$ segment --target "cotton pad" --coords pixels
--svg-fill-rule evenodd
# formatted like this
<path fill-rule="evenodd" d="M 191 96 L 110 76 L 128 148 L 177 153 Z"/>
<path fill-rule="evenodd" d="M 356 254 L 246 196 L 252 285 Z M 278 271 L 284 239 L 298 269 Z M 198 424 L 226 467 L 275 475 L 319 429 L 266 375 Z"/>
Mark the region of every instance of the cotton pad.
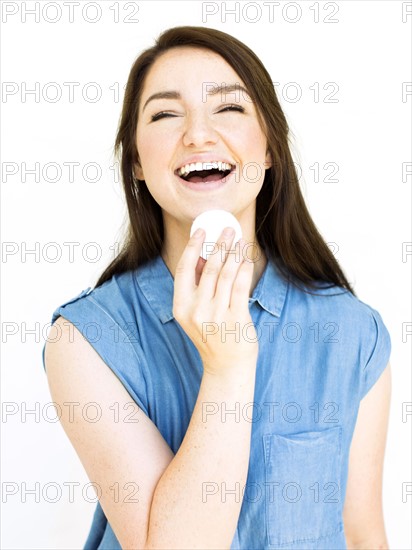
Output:
<path fill-rule="evenodd" d="M 231 250 L 235 248 L 235 243 L 242 238 L 242 232 L 241 227 L 237 219 L 229 211 L 217 209 L 215 210 L 208 210 L 197 216 L 193 222 L 190 233 L 190 237 L 199 227 L 205 230 L 206 234 L 202 247 L 201 253 L 201 257 L 206 260 L 213 250 L 214 245 L 219 238 L 224 228 L 230 226 L 235 230 L 235 235 L 232 242 Z"/>

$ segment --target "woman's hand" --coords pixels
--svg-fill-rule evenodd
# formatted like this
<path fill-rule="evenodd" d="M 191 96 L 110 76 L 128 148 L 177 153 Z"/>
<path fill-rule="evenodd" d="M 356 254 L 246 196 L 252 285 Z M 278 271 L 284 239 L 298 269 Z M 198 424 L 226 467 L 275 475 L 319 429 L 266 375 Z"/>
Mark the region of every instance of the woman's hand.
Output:
<path fill-rule="evenodd" d="M 248 302 L 253 273 L 253 263 L 243 252 L 247 243 L 242 239 L 236 243 L 234 250 L 230 251 L 234 236 L 233 229 L 231 236 L 222 233 L 213 251 L 206 261 L 199 257 L 205 234 L 204 230 L 197 237 L 195 233 L 190 239 L 177 265 L 174 280 L 173 315 L 193 342 L 201 357 L 205 371 L 214 374 L 222 374 L 235 370 L 243 365 L 257 362 L 258 350 L 257 334 L 249 312 Z"/>

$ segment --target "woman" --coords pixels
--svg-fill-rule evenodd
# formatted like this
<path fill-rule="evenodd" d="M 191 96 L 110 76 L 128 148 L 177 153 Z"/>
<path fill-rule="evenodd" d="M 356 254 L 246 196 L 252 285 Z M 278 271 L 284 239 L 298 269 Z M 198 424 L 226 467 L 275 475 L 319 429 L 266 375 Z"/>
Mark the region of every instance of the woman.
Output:
<path fill-rule="evenodd" d="M 84 415 L 62 415 L 61 422 L 100 498 L 85 548 L 314 548 L 387 548 L 381 502 L 382 474 L 390 398 L 390 337 L 378 312 L 358 299 L 310 217 L 303 200 L 288 145 L 288 127 L 267 71 L 251 49 L 223 32 L 201 27 L 177 27 L 168 30 L 135 61 L 129 76 L 117 138 L 130 223 L 128 237 L 122 252 L 101 276 L 93 290 L 89 288 L 55 310 L 52 320 L 61 336 L 44 347 L 44 360 L 53 401 L 93 402 L 102 415 L 94 422 Z M 205 233 L 188 237 L 195 216 L 214 208 L 229 210 L 240 222 L 244 238 L 229 255 L 234 236 L 222 233 L 207 263 L 199 257 Z"/>

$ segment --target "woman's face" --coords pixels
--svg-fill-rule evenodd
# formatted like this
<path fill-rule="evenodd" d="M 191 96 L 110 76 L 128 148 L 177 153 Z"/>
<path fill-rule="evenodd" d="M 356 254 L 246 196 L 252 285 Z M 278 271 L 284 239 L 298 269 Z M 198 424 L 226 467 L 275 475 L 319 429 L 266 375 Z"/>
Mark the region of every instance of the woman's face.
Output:
<path fill-rule="evenodd" d="M 219 55 L 209 50 L 189 47 L 180 47 L 169 50 L 157 59 L 147 74 L 139 107 L 136 141 L 140 164 L 135 166 L 135 174 L 138 179 L 144 180 L 152 196 L 162 209 L 166 231 L 176 228 L 186 231 L 196 216 L 208 209 L 224 209 L 235 215 L 240 221 L 255 215 L 255 200 L 263 184 L 266 169 L 270 167 L 270 155 L 266 154 L 267 142 L 259 123 L 254 105 L 247 93 L 240 90 L 212 94 L 213 87 L 235 85 L 246 87 L 232 67 Z M 223 161 L 236 167 L 220 186 L 210 181 L 196 185 L 196 172 L 190 172 L 188 178 L 194 178 L 190 188 L 176 171 L 187 163 Z M 161 92 L 168 92 L 168 97 L 148 98 Z M 222 174 L 210 178 L 222 178 Z"/>

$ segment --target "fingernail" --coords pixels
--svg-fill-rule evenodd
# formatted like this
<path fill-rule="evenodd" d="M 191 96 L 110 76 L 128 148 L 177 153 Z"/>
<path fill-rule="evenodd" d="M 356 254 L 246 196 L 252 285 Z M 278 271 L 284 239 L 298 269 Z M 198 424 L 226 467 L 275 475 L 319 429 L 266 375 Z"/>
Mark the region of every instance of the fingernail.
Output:
<path fill-rule="evenodd" d="M 225 237 L 229 237 L 233 236 L 235 232 L 233 228 L 229 227 L 226 227 L 223 233 L 224 238 Z"/>
<path fill-rule="evenodd" d="M 194 232 L 193 237 L 198 238 L 203 235 L 203 231 L 204 232 L 202 228 L 199 228 Z"/>

